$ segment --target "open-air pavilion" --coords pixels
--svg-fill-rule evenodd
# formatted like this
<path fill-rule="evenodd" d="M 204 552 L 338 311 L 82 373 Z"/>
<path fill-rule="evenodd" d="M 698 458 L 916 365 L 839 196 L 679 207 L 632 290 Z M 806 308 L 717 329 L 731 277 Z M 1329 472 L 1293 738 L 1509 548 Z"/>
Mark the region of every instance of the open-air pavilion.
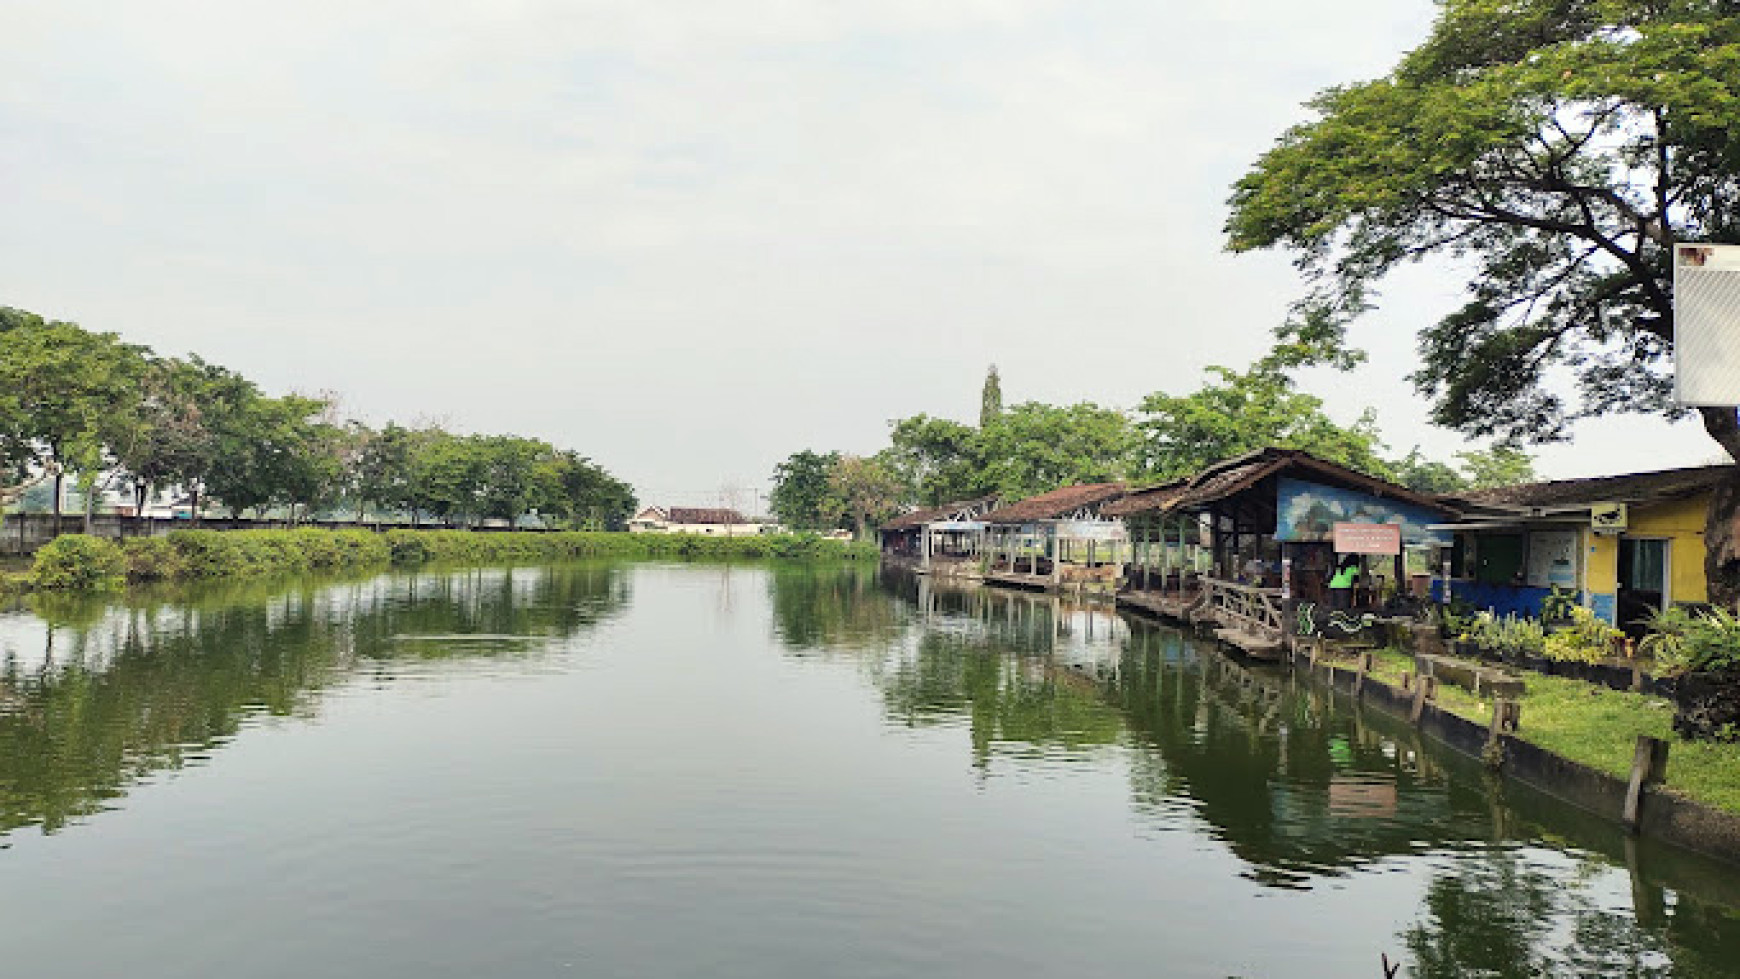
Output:
<path fill-rule="evenodd" d="M 889 521 L 879 529 L 879 540 L 884 563 L 920 573 L 962 577 L 980 576 L 985 537 L 989 526 L 983 518 L 986 513 L 996 507 L 1000 498 L 993 494 L 973 499 L 955 502 L 906 514 Z"/>
<path fill-rule="evenodd" d="M 1107 516 L 1121 517 L 1128 524 L 1136 558 L 1124 576 L 1128 586 L 1118 597 L 1121 604 L 1217 626 L 1220 637 L 1256 656 L 1277 656 L 1292 636 L 1327 628 L 1336 615 L 1376 610 L 1405 592 L 1405 548 L 1423 548 L 1442 543 L 1429 526 L 1453 518 L 1455 511 L 1444 501 L 1315 457 L 1300 450 L 1269 448 L 1217 462 L 1186 480 L 1138 492 L 1107 508 Z M 1335 567 L 1351 557 L 1359 566 L 1358 584 L 1346 594 L 1348 609 L 1331 609 L 1327 583 Z"/>
<path fill-rule="evenodd" d="M 983 518 L 988 524 L 986 548 L 988 563 L 985 578 L 990 583 L 1047 590 L 1114 586 L 1127 551 L 1127 538 L 1121 521 L 1103 516 L 1104 507 L 1125 495 L 1127 489 L 1123 483 L 1102 483 L 1066 487 L 1013 503 L 992 511 Z"/>

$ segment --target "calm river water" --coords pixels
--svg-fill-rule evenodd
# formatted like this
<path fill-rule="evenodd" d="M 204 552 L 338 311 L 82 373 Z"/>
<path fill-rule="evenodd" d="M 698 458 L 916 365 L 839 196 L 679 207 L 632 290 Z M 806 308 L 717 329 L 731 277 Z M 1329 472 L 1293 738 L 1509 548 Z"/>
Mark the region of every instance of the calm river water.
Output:
<path fill-rule="evenodd" d="M 1414 738 L 1406 727 L 1269 670 L 1250 670 L 1170 629 L 1040 596 L 938 586 L 863 569 L 641 565 L 476 570 L 142 594 L 111 602 L 46 600 L 0 613 L 0 942 L 7 975 L 90 977 L 809 977 L 1380 976 L 1380 952 L 1426 976 L 1740 975 L 1740 876 L 1725 866 L 1627 841 L 1614 829 L 1520 788 L 1490 783 L 1478 766 Z"/>

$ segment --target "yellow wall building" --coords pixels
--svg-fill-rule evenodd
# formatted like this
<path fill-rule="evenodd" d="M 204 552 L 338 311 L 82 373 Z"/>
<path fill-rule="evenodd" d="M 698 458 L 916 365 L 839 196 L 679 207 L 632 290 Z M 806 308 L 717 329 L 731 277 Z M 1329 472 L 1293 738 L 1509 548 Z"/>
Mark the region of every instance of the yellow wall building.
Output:
<path fill-rule="evenodd" d="M 1729 465 L 1585 479 L 1546 482 L 1464 494 L 1464 516 L 1457 526 L 1453 593 L 1473 604 L 1503 613 L 1539 614 L 1540 604 L 1554 586 L 1576 591 L 1580 601 L 1610 623 L 1632 624 L 1656 608 L 1674 604 L 1706 602 L 1708 594 L 1704 568 L 1706 511 L 1715 486 L 1734 472 Z"/>

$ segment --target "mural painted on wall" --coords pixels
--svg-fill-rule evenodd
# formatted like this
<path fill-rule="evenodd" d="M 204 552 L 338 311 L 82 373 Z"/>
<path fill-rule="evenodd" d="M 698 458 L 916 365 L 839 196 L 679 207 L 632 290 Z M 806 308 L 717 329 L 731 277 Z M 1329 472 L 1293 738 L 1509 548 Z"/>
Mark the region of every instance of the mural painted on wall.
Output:
<path fill-rule="evenodd" d="M 1379 498 L 1368 494 L 1287 478 L 1278 480 L 1277 540 L 1296 542 L 1324 542 L 1332 539 L 1334 524 L 1338 522 L 1395 524 L 1401 526 L 1404 546 L 1448 545 L 1448 534 L 1426 530 L 1430 524 L 1446 522 L 1448 518 L 1425 508 Z"/>
<path fill-rule="evenodd" d="M 1359 635 L 1376 623 L 1376 618 L 1373 614 L 1329 609 L 1314 602 L 1302 602 L 1295 609 L 1295 621 L 1294 634 L 1305 637 L 1321 637 L 1333 639 L 1347 639 Z"/>

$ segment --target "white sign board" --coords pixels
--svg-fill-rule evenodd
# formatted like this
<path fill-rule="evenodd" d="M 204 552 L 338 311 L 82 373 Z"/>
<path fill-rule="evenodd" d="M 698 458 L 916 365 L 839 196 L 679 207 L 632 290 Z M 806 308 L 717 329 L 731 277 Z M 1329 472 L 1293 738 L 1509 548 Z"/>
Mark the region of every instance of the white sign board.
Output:
<path fill-rule="evenodd" d="M 1529 533 L 1526 584 L 1542 588 L 1551 587 L 1574 588 L 1577 584 L 1577 561 L 1580 549 L 1580 534 L 1576 531 L 1538 531 Z"/>
<path fill-rule="evenodd" d="M 1682 243 L 1675 246 L 1675 343 L 1676 401 L 1687 406 L 1740 406 L 1740 246 Z"/>

